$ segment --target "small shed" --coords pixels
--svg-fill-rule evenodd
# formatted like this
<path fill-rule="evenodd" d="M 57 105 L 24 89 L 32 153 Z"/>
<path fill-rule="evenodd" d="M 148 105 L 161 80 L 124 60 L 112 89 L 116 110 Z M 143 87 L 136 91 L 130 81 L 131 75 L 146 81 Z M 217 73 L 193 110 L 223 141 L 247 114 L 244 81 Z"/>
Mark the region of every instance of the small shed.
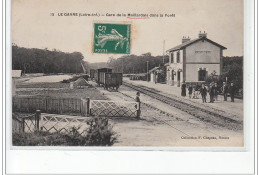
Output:
<path fill-rule="evenodd" d="M 157 83 L 157 70 L 160 68 L 158 67 L 154 67 L 153 69 L 149 70 L 150 78 L 150 82 Z"/>
<path fill-rule="evenodd" d="M 16 79 L 20 78 L 22 75 L 22 70 L 12 70 L 12 96 L 15 96 L 16 94 Z"/>

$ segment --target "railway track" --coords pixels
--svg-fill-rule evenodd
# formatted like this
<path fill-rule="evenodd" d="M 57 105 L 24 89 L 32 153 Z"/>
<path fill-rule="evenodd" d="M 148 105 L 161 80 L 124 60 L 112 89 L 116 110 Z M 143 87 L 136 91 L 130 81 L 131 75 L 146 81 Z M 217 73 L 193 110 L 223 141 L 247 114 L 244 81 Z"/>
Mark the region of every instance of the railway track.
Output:
<path fill-rule="evenodd" d="M 162 110 L 157 107 L 154 106 L 144 102 L 142 102 L 142 106 L 143 105 L 153 110 L 155 110 L 159 112 L 165 116 L 163 117 L 171 117 L 176 119 L 174 120 L 185 121 L 181 119 L 172 114 Z M 190 135 L 184 131 L 181 130 L 172 125 L 168 121 L 163 119 L 164 118 L 159 118 L 151 116 L 149 117 L 151 117 L 157 121 L 161 123 L 165 124 L 177 131 L 185 135 L 186 136 L 192 137 L 190 136 L 192 135 Z M 117 92 L 131 99 L 135 99 L 134 98 L 125 93 L 119 91 Z M 220 135 L 214 132 L 213 132 L 210 130 L 204 128 L 204 130 L 208 130 L 206 131 L 218 137 L 220 136 Z M 197 127 L 198 126 L 194 124 L 187 121 L 189 124 L 195 126 L 193 127 Z M 199 142 L 201 141 L 195 140 Z"/>
<path fill-rule="evenodd" d="M 185 112 L 195 117 L 204 122 L 208 122 L 215 125 L 227 128 L 227 129 L 236 130 L 242 130 L 243 128 L 243 122 L 235 120 L 224 115 L 218 113 L 212 110 L 196 106 L 185 102 L 178 99 L 172 98 L 165 95 L 161 94 L 157 91 L 147 87 L 142 87 L 125 82 L 123 82 L 124 85 L 135 90 L 140 92 L 153 98 L 165 103 L 169 105 Z"/>

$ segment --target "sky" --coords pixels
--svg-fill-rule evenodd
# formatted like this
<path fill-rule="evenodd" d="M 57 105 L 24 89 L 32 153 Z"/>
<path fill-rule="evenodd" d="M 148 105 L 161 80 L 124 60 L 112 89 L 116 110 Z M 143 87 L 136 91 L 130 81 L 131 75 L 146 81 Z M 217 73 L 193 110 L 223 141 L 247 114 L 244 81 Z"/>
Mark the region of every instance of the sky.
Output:
<path fill-rule="evenodd" d="M 243 56 L 243 0 L 144 0 L 54 0 L 12 0 L 12 15 L 11 19 L 12 35 L 12 42 L 22 47 L 31 48 L 47 48 L 50 50 L 56 49 L 64 52 L 80 52 L 84 55 L 84 59 L 90 63 L 101 62 L 106 62 L 110 56 L 117 58 L 123 54 L 101 54 L 92 52 L 94 28 L 93 24 L 98 22 L 101 23 L 131 23 L 131 43 L 130 54 L 138 55 L 149 52 L 155 56 L 163 54 L 163 42 L 165 39 L 165 50 L 169 49 L 180 44 L 183 36 L 189 37 L 192 39 L 198 38 L 199 31 L 206 31 L 208 38 L 226 47 L 223 53 L 224 56 Z M 125 17 L 111 17 L 105 15 L 109 14 L 127 13 L 158 14 L 175 14 L 175 17 L 170 17 L 142 19 L 129 19 Z M 58 13 L 94 13 L 105 14 L 104 17 L 100 17 L 58 16 Z M 50 15 L 54 12 L 54 16 Z"/>

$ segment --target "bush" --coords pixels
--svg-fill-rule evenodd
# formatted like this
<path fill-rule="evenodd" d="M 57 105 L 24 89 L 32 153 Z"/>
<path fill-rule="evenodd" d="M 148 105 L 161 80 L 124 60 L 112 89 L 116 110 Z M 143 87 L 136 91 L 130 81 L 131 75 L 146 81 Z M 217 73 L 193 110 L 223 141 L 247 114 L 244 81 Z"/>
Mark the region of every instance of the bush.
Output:
<path fill-rule="evenodd" d="M 116 133 L 112 130 L 114 128 L 108 123 L 108 119 L 106 118 L 95 117 L 86 123 L 91 126 L 90 127 L 89 129 L 84 132 L 86 132 L 86 136 L 82 136 L 78 131 L 79 128 L 73 127 L 70 129 L 68 133 L 60 133 L 58 132 L 52 133 L 40 131 L 31 133 L 13 133 L 12 141 L 14 146 L 111 146 L 116 142 L 117 138 L 117 137 Z"/>
<path fill-rule="evenodd" d="M 87 135 L 88 145 L 93 146 L 110 146 L 114 144 L 117 140 L 117 136 L 115 132 L 112 130 L 112 126 L 108 123 L 108 119 L 106 118 L 96 117 L 89 121 L 88 120 L 88 125 L 90 125 L 90 127 L 87 131 Z"/>
<path fill-rule="evenodd" d="M 45 142 L 44 138 L 42 134 L 39 135 L 39 133 L 13 133 L 12 136 L 12 141 L 14 146 L 39 146 Z"/>

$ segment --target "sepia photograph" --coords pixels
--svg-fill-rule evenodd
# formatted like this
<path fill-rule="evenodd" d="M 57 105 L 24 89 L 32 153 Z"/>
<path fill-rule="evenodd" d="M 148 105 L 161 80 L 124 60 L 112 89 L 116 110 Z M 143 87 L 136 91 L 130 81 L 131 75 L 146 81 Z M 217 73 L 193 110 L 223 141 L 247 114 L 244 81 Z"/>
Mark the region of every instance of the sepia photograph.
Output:
<path fill-rule="evenodd" d="M 22 147 L 50 146 L 54 148 L 58 146 L 97 147 L 187 147 L 215 147 L 226 148 L 230 147 L 243 148 L 245 144 L 245 122 L 250 116 L 244 115 L 244 89 L 248 85 L 244 83 L 244 0 L 168 0 L 156 1 L 152 0 L 112 1 L 78 0 L 11 0 L 11 68 L 12 96 L 8 97 L 12 100 L 11 133 L 11 144 L 18 149 Z"/>

